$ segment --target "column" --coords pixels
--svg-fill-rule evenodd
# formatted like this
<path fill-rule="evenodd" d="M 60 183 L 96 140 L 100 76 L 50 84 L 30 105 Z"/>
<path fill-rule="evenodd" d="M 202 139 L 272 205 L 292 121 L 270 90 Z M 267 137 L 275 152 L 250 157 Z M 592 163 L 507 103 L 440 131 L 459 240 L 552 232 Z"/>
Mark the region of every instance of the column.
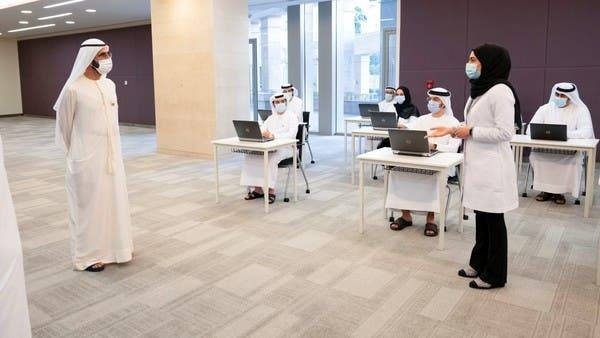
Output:
<path fill-rule="evenodd" d="M 336 105 L 336 88 L 335 84 L 336 74 L 336 49 L 335 10 L 332 1 L 319 2 L 318 13 L 318 23 L 319 29 L 318 33 L 319 73 L 318 77 L 319 81 L 319 134 L 324 135 L 332 135 L 335 133 Z"/>

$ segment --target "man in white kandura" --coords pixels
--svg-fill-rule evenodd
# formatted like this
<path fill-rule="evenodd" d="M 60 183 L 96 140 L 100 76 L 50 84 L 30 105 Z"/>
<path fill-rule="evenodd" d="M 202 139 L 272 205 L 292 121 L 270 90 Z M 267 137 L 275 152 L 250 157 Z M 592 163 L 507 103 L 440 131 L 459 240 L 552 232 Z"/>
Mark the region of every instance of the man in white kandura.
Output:
<path fill-rule="evenodd" d="M 272 113 L 263 124 L 263 129 L 262 133 L 264 137 L 278 139 L 282 138 L 289 139 L 294 139 L 298 131 L 299 124 L 295 114 L 288 109 L 287 105 L 287 101 L 284 94 L 276 94 L 270 98 Z M 259 198 L 264 198 L 264 192 L 262 187 L 264 178 L 263 171 L 263 155 L 246 154 L 242 169 L 241 178 L 241 185 L 253 188 L 244 199 L 249 200 L 253 200 Z M 277 183 L 278 167 L 278 163 L 284 159 L 292 156 L 292 151 L 286 148 L 284 149 L 279 149 L 273 153 L 269 153 L 268 163 L 269 185 L 268 197 L 270 205 L 276 201 L 275 188 Z"/>
<path fill-rule="evenodd" d="M 56 123 L 56 142 L 66 153 L 67 170 L 66 177 L 66 185 L 69 208 L 69 225 L 71 236 L 71 252 L 75 270 L 103 271 L 105 264 L 129 262 L 132 258 L 133 246 L 130 227 L 131 223 L 125 173 L 122 156 L 118 120 L 118 107 L 115 84 L 105 76 L 112 68 L 112 60 L 108 45 L 97 39 L 90 39 L 83 42 L 76 59 L 71 74 L 61 92 L 54 108 L 57 114 Z"/>
<path fill-rule="evenodd" d="M 22 251 L 16 217 L 5 168 L 2 142 L 0 138 L 0 338 L 10 338 L 15 337 L 24 338 L 31 337 L 31 331 L 26 293 Z"/>
<path fill-rule="evenodd" d="M 539 149 L 534 149 L 529 158 L 534 173 L 533 188 L 542 192 L 536 197 L 536 201 L 545 201 L 552 200 L 558 204 L 565 204 L 566 200 L 563 194 L 570 193 L 575 199 L 579 196 L 583 165 L 583 153 L 571 151 L 550 151 Z M 553 124 L 562 124 L 567 125 L 567 139 L 590 139 L 595 137 L 589 108 L 580 100 L 577 88 L 574 83 L 558 83 L 553 86 L 550 96 L 549 102 L 541 106 L 534 115 L 530 123 Z"/>
<path fill-rule="evenodd" d="M 386 201 L 386 208 L 402 210 L 402 216 L 390 223 L 390 229 L 396 231 L 401 230 L 413 224 L 411 210 L 428 212 L 424 231 L 424 235 L 431 237 L 438 235 L 439 230 L 435 220 L 435 212 L 439 212 L 439 192 L 437 188 L 437 176 L 433 172 L 425 171 L 406 170 L 398 167 L 391 170 L 388 186 L 388 193 Z M 409 125 L 410 129 L 423 130 L 428 131 L 435 126 L 457 127 L 459 122 L 453 115 L 451 104 L 451 93 L 443 88 L 435 88 L 428 91 L 428 108 L 430 114 L 420 116 L 417 120 Z M 430 149 L 442 152 L 457 152 L 462 140 L 453 138 L 449 134 L 441 137 L 429 137 Z M 455 168 L 448 171 L 448 176 L 455 176 Z"/>
<path fill-rule="evenodd" d="M 395 109 L 394 105 L 397 101 L 396 100 L 396 89 L 393 87 L 389 87 L 389 86 L 385 88 L 384 93 L 384 100 L 383 100 L 378 103 L 379 111 L 382 112 L 392 112 L 396 113 L 396 109 Z"/>
<path fill-rule="evenodd" d="M 285 84 L 280 87 L 287 101 L 287 105 L 288 109 L 297 116 L 299 124 L 303 122 L 303 101 L 298 96 L 298 90 L 291 84 Z"/>

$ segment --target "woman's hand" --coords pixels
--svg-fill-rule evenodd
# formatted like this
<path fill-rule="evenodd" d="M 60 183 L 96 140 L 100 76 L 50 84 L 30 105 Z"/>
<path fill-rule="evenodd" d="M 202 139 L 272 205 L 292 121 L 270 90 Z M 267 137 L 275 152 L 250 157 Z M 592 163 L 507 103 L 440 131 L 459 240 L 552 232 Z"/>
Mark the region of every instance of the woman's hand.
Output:
<path fill-rule="evenodd" d="M 435 127 L 430 129 L 426 138 L 438 137 L 442 137 L 448 135 L 452 135 L 454 130 L 454 128 L 439 126 L 441 127 Z"/>
<path fill-rule="evenodd" d="M 470 137 L 470 131 L 472 127 L 464 125 L 458 127 L 455 132 L 453 136 L 462 139 L 466 139 Z"/>

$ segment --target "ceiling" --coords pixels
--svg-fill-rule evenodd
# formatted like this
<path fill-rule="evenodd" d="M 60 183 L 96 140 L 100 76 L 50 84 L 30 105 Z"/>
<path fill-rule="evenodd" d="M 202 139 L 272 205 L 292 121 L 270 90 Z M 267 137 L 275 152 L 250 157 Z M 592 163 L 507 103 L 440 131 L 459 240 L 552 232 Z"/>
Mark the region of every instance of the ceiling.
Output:
<path fill-rule="evenodd" d="M 105 27 L 107 28 L 132 24 L 139 24 L 150 21 L 150 0 L 87 0 L 58 7 L 50 8 L 43 8 L 46 6 L 64 2 L 69 0 L 0 0 L 0 39 L 25 39 L 76 32 Z M 36 26 L 52 24 L 56 26 L 19 32 L 8 32 L 11 30 Z M 38 20 L 38 18 L 55 15 L 64 13 L 73 13 L 68 16 L 45 20 Z M 95 9 L 96 13 L 87 13 L 85 9 Z M 32 14 L 22 14 L 22 10 L 32 11 Z M 20 24 L 19 21 L 27 21 L 29 24 Z M 66 21 L 73 21 L 75 24 L 66 24 Z M 12 7 L 4 8 L 4 7 L 13 5 Z"/>

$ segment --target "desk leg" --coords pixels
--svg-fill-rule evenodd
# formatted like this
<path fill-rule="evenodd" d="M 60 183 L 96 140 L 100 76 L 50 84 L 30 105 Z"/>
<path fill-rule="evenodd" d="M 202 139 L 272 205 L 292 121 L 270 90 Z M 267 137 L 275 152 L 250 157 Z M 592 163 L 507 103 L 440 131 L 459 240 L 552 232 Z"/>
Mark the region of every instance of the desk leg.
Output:
<path fill-rule="evenodd" d="M 518 178 L 518 171 L 519 173 L 518 164 L 518 158 L 519 146 L 515 145 L 514 144 L 512 148 L 513 152 L 513 158 L 515 166 L 515 170 Z"/>
<path fill-rule="evenodd" d="M 388 194 L 388 187 L 389 177 L 390 173 L 388 169 L 387 171 L 384 166 L 384 183 L 383 181 L 384 187 L 384 198 L 383 202 L 384 206 L 383 207 L 384 215 L 384 219 L 386 219 L 387 221 L 388 216 L 386 207 L 386 203 Z"/>
<path fill-rule="evenodd" d="M 459 182 L 459 226 L 458 230 L 460 234 L 464 232 L 464 225 L 463 220 L 464 216 L 463 195 L 464 170 L 464 165 L 462 162 L 459 166 L 459 178 L 458 176 Z"/>
<path fill-rule="evenodd" d="M 588 150 L 588 155 L 586 183 L 586 194 L 584 203 L 584 218 L 589 218 L 590 209 L 593 204 L 594 195 L 595 177 L 595 166 L 596 148 Z"/>
<path fill-rule="evenodd" d="M 440 205 L 439 220 L 438 243 L 438 250 L 445 250 L 445 231 L 446 221 L 445 223 L 446 213 L 445 209 L 447 196 L 445 189 L 447 180 L 444 180 L 444 176 L 446 176 L 446 172 L 443 170 L 437 172 L 439 199 Z"/>
<path fill-rule="evenodd" d="M 355 135 L 352 135 L 351 138 L 351 148 L 352 152 L 351 157 L 351 182 L 353 186 L 355 183 Z"/>
<path fill-rule="evenodd" d="M 297 146 L 295 142 L 292 146 L 293 156 L 293 165 L 294 179 L 293 186 L 294 184 L 293 190 L 294 188 L 294 202 L 298 202 L 297 183 L 297 164 L 298 166 L 297 159 Z"/>
<path fill-rule="evenodd" d="M 345 121 L 344 138 L 344 154 L 345 164 L 347 164 L 348 163 L 347 158 L 347 154 L 348 148 L 347 144 L 348 132 L 348 121 Z"/>
<path fill-rule="evenodd" d="M 264 207 L 265 213 L 269 213 L 269 180 L 268 155 L 268 151 L 264 151 L 263 154 L 263 160 L 264 158 L 263 165 L 264 182 L 263 186 L 264 202 Z"/>
<path fill-rule="evenodd" d="M 364 164 L 361 160 L 359 163 L 359 188 L 360 194 L 359 192 L 360 198 L 360 213 L 359 228 L 358 230 L 360 234 L 364 233 L 365 213 L 365 209 L 364 176 Z"/>
<path fill-rule="evenodd" d="M 219 204 L 219 194 L 220 190 L 219 183 L 219 175 L 218 154 L 218 146 L 214 144 L 213 151 L 214 162 L 215 178 L 215 194 L 216 194 L 215 198 L 215 202 Z"/>

